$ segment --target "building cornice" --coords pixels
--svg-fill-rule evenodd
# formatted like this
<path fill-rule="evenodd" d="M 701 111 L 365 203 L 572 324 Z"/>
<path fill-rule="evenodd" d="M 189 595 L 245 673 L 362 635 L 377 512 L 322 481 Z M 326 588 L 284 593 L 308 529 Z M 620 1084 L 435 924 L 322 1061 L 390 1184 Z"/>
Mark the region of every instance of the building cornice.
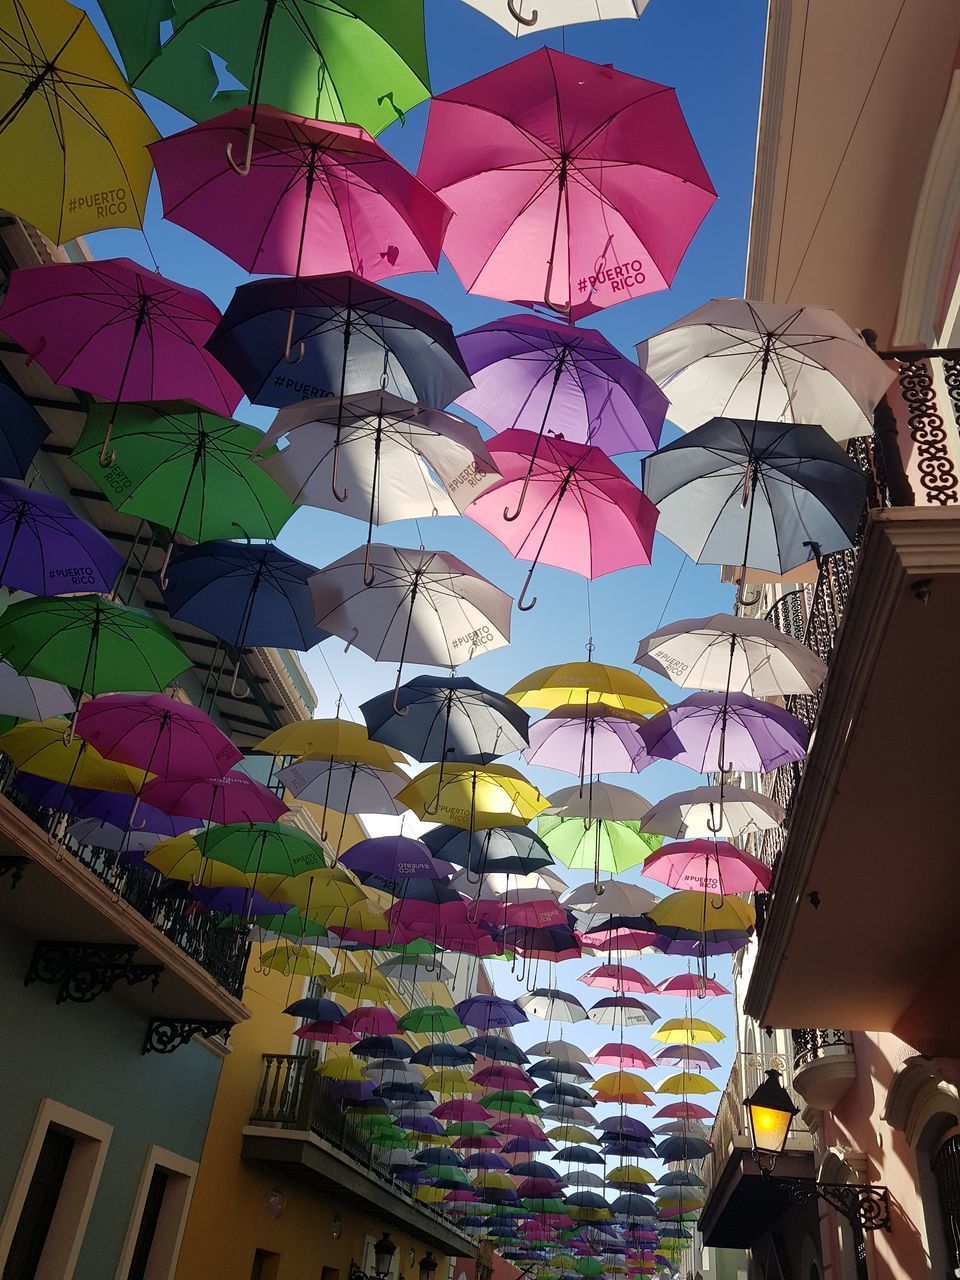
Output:
<path fill-rule="evenodd" d="M 756 143 L 754 181 L 743 296 L 754 299 L 765 298 L 767 259 L 773 221 L 784 106 L 795 5 L 787 0 L 768 0 L 765 48 Z"/>

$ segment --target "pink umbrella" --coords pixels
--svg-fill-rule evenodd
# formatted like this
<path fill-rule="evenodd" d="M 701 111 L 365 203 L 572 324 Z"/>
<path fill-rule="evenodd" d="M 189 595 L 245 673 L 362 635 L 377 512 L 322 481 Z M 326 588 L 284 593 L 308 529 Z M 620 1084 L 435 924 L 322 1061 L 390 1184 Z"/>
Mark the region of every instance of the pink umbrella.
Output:
<path fill-rule="evenodd" d="M 590 1054 L 591 1061 L 598 1065 L 622 1066 L 623 1068 L 650 1069 L 656 1066 L 654 1059 L 645 1051 L 637 1046 L 619 1042 L 611 1042 L 605 1044 Z"/>
<path fill-rule="evenodd" d="M 315 1021 L 306 1024 L 294 1031 L 294 1037 L 314 1042 L 346 1044 L 355 1042 L 358 1038 L 356 1033 L 345 1027 L 340 1023 L 324 1021 Z"/>
<path fill-rule="evenodd" d="M 658 992 L 659 988 L 636 969 L 617 963 L 608 963 L 596 967 L 581 976 L 580 981 L 588 986 L 624 992 L 634 992 L 642 994 L 653 994 Z"/>
<path fill-rule="evenodd" d="M 468 291 L 527 305 L 543 303 L 574 318 L 669 286 L 688 244 L 716 197 L 673 90 L 545 47 L 432 99 L 418 176 L 455 211 L 443 248 Z"/>
<path fill-rule="evenodd" d="M 620 928 L 609 928 L 595 930 L 578 935 L 583 946 L 593 948 L 598 951 L 616 952 L 622 955 L 627 954 L 642 955 L 656 949 L 659 936 L 656 932 L 636 929 Z"/>
<path fill-rule="evenodd" d="M 704 978 L 691 974 L 682 974 L 665 980 L 659 984 L 657 990 L 659 994 L 676 995 L 685 997 L 706 995 L 711 997 L 716 996 L 723 996 L 731 994 L 729 990 L 713 978 Z"/>
<path fill-rule="evenodd" d="M 718 894 L 748 893 L 768 890 L 773 871 L 758 859 L 727 842 L 698 839 L 671 843 L 649 857 L 643 864 L 643 875 L 675 889 L 696 890 Z"/>
<path fill-rule="evenodd" d="M 537 1082 L 519 1067 L 502 1064 L 498 1064 L 478 1070 L 471 1077 L 472 1082 L 489 1089 L 528 1092 L 532 1093 L 537 1087 Z"/>
<path fill-rule="evenodd" d="M 200 236 L 253 274 L 294 276 L 353 272 L 371 281 L 410 272 L 436 270 L 450 211 L 436 195 L 389 154 L 361 127 L 307 119 L 267 106 L 259 106 L 249 174 L 239 176 L 227 157 L 227 143 L 239 154 L 250 129 L 252 108 L 239 108 L 150 145 L 160 185 L 165 217 Z"/>
<path fill-rule="evenodd" d="M 715 1114 L 701 1105 L 684 1101 L 671 1104 L 660 1109 L 654 1114 L 654 1118 L 676 1119 L 713 1120 Z"/>
<path fill-rule="evenodd" d="M 361 1006 L 347 1013 L 342 1020 L 341 1025 L 349 1030 L 369 1036 L 390 1035 L 399 1033 L 396 1015 L 389 1009 L 377 1006 Z"/>
<path fill-rule="evenodd" d="M 540 1139 L 544 1137 L 544 1131 L 528 1117 L 517 1114 L 510 1114 L 497 1121 L 490 1127 L 498 1134 L 513 1137 Z"/>
<path fill-rule="evenodd" d="M 220 776 L 243 758 L 242 754 L 200 708 L 160 694 L 142 695 L 108 694 L 93 699 L 82 706 L 77 717 L 76 733 L 107 758 L 139 768 L 168 780 L 180 778 L 193 779 L 204 776 Z"/>
<path fill-rule="evenodd" d="M 440 1121 L 478 1122 L 484 1122 L 490 1119 L 492 1113 L 480 1104 L 468 1099 L 456 1099 L 441 1104 L 430 1113 Z"/>
<path fill-rule="evenodd" d="M 113 411 L 100 454 L 101 466 L 113 464 L 109 448 L 113 415 L 122 401 L 189 401 L 220 414 L 231 415 L 243 394 L 237 383 L 204 347 L 222 317 L 207 295 L 175 283 L 124 258 L 44 265 L 13 271 L 0 312 L 0 325 L 55 381 L 113 401 Z"/>
<path fill-rule="evenodd" d="M 469 505 L 465 513 L 496 536 L 518 558 L 532 561 L 516 606 L 523 612 L 535 607 L 536 597 L 527 605 L 523 601 L 538 562 L 542 562 L 579 573 L 589 580 L 620 569 L 649 564 L 658 511 L 643 494 L 599 449 L 554 438 L 538 438 L 534 433 L 511 428 L 489 441 L 489 451 L 503 478 Z"/>
<path fill-rule="evenodd" d="M 237 770 L 218 778 L 154 779 L 142 788 L 142 801 L 168 814 L 199 819 L 218 825 L 240 823 L 265 823 L 277 821 L 289 808 L 277 795 L 262 784 Z"/>

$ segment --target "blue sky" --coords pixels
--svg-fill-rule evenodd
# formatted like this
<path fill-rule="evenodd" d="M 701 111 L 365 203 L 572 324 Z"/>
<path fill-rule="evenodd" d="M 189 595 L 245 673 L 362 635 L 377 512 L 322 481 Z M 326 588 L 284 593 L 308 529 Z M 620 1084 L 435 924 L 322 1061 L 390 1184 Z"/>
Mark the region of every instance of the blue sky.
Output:
<path fill-rule="evenodd" d="M 651 0 L 640 20 L 595 23 L 517 40 L 458 0 L 426 0 L 428 51 L 434 91 L 442 91 L 544 44 L 674 87 L 719 196 L 684 259 L 671 289 L 600 312 L 587 321 L 633 358 L 636 342 L 712 297 L 742 294 L 764 35 L 765 0 Z M 549 663 L 581 659 L 592 633 L 598 661 L 630 666 L 640 637 L 666 620 L 729 610 L 733 597 L 714 567 L 692 565 L 674 545 L 657 535 L 652 566 L 614 573 L 591 584 L 573 574 L 547 567 L 536 571 L 537 608 L 525 615 L 514 611 L 512 645 L 468 663 L 462 673 L 501 691 L 533 669 Z M 154 190 L 144 238 L 139 232 L 100 233 L 88 238 L 97 256 L 131 256 L 186 284 L 205 290 L 222 308 L 245 275 L 233 263 L 183 230 L 163 222 Z M 515 596 L 527 571 L 491 535 L 465 519 L 437 518 L 419 522 L 399 522 L 381 527 L 378 540 L 417 546 L 449 550 Z M 395 670 L 331 640 L 304 660 L 319 698 L 319 714 L 332 714 L 340 689 L 349 715 L 358 719 L 357 704 L 393 683 Z M 321 567 L 362 543 L 365 526 L 349 517 L 304 508 L 277 539 L 286 551 Z M 437 276 L 404 276 L 388 282 L 394 289 L 421 297 L 445 315 L 457 333 L 512 310 L 506 304 L 467 295 L 445 260 Z M 383 133 L 379 140 L 410 168 L 416 167 L 427 113 L 426 104 Z M 610 780 L 632 786 L 652 800 L 699 781 L 683 767 L 659 763 L 632 780 L 622 776 Z M 678 971 L 685 962 L 654 957 L 635 963 L 654 980 Z M 187 124 L 168 108 L 147 103 L 161 130 L 167 134 Z M 569 775 L 536 769 L 530 774 L 545 793 L 570 784 Z M 571 963 L 561 969 L 560 986 L 574 990 L 573 976 L 588 964 Z M 616 459 L 631 478 L 640 482 L 639 456 Z M 241 409 L 237 416 L 265 426 L 271 413 Z M 590 1045 L 609 1038 L 601 1027 L 583 1037 L 576 1038 Z M 511 992 L 505 966 L 494 966 L 499 988 Z M 730 1016 L 714 1001 L 709 1014 L 730 1026 Z M 535 1022 L 520 1043 L 543 1036 L 543 1025 Z M 663 1016 L 679 1015 L 681 1001 L 664 1002 Z M 98 19 L 95 0 L 80 4 Z M 716 966 L 721 981 L 730 966 L 722 960 Z M 649 1041 L 641 1027 L 637 1042 Z"/>

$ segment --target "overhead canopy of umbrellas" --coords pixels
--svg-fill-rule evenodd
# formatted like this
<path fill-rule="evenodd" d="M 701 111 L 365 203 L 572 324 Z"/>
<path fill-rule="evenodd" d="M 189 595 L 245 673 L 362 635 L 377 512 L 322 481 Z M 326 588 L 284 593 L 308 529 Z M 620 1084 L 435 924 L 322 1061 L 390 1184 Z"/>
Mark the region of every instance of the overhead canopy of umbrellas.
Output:
<path fill-rule="evenodd" d="M 53 380 L 93 397 L 70 457 L 119 513 L 153 525 L 163 557 L 157 577 L 167 615 L 209 636 L 213 692 L 228 661 L 236 699 L 244 648 L 310 649 L 332 636 L 397 674 L 372 686 L 358 722 L 337 716 L 280 727 L 257 744 L 266 785 L 207 708 L 186 702 L 177 682 L 191 663 L 162 620 L 118 597 L 127 564 L 111 542 L 34 477 L 46 423 L 0 370 L 0 586 L 21 594 L 0 619 L 0 749 L 12 764 L 11 794 L 64 816 L 69 836 L 164 882 L 166 895 L 235 922 L 263 945 L 259 963 L 300 983 L 295 1036 L 322 1049 L 321 1086 L 414 1191 L 544 1280 L 651 1274 L 674 1259 L 703 1200 L 696 1162 L 710 1150 L 707 1107 L 723 1031 L 700 1014 L 727 992 L 714 961 L 746 945 L 771 873 L 750 842 L 785 820 L 761 779 L 804 760 L 808 729 L 780 703 L 818 690 L 825 664 L 750 608 L 742 582 L 749 571 L 780 575 L 852 546 L 862 518 L 868 479 L 842 444 L 866 432 L 892 374 L 851 328 L 826 308 L 716 298 L 637 345 L 636 363 L 581 318 L 669 286 L 716 193 L 672 88 L 544 47 L 432 98 L 417 176 L 374 138 L 431 96 L 423 4 L 239 0 L 99 0 L 120 66 L 88 18 L 65 0 L 10 0 L 0 14 L 0 140 L 5 206 L 59 244 L 90 230 L 142 226 L 153 171 L 164 215 L 253 274 L 222 311 L 203 293 L 127 259 L 72 259 L 13 272 L 0 309 L 0 330 Z M 385 525 L 463 515 L 529 567 L 516 606 L 526 614 L 538 565 L 593 578 L 650 565 L 657 529 L 695 561 L 738 570 L 737 612 L 663 621 L 631 649 L 644 674 L 590 659 L 538 668 L 501 693 L 458 673 L 461 664 L 511 643 L 512 596 L 447 550 L 394 544 Z M 641 18 L 645 0 L 465 0 L 514 36 L 572 23 Z M 437 268 L 444 253 L 467 291 L 508 303 L 510 313 L 458 335 L 434 308 L 383 283 Z M 358 548 L 322 566 L 275 545 L 301 507 L 357 530 Z M 509 968 L 524 989 L 516 999 L 476 989 L 451 1007 L 449 991 L 484 958 Z M 173 106 L 194 124 L 160 139 L 135 90 Z M 692 788 L 649 800 L 658 779 L 658 760 L 689 766 Z M 369 813 L 398 819 L 395 834 L 351 840 L 349 818 Z M 277 414 L 263 431 L 237 418 L 243 398 Z M 546 795 L 521 767 L 561 771 L 568 781 Z M 611 1037 L 589 1055 L 577 1044 L 576 1024 Z M 543 1040 L 521 1049 L 510 1030 L 545 1022 Z M 403 832 L 407 814 L 432 825 L 419 840 Z M 537 593 L 556 592 L 563 578 L 543 570 Z M 319 842 L 297 826 L 297 810 L 312 814 Z M 409 1007 L 404 983 L 436 1000 Z M 683 432 L 660 446 L 666 416 Z M 645 956 L 674 969 L 649 978 Z M 659 1104 L 652 1129 L 634 1111 Z"/>

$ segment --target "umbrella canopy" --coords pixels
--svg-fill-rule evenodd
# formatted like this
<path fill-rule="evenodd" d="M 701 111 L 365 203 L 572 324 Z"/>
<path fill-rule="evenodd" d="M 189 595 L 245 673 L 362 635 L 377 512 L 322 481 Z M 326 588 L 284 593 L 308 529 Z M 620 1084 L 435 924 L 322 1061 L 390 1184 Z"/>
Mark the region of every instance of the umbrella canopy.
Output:
<path fill-rule="evenodd" d="M 255 750 L 272 754 L 279 757 L 294 757 L 365 764 L 375 768 L 387 769 L 403 760 L 401 753 L 369 739 L 365 725 L 335 717 L 299 721 L 282 726 L 256 744 Z"/>
<path fill-rule="evenodd" d="M 653 1068 L 655 1064 L 653 1058 L 644 1050 L 637 1046 L 618 1041 L 605 1044 L 591 1054 L 591 1061 L 599 1065 L 605 1065 L 629 1067 L 640 1069 L 648 1069 Z"/>
<path fill-rule="evenodd" d="M 808 734 L 806 727 L 792 714 L 773 704 L 741 694 L 696 693 L 648 721 L 639 731 L 650 755 L 684 764 L 702 774 L 715 770 L 765 773 L 785 764 L 805 759 Z"/>
<path fill-rule="evenodd" d="M 665 700 L 645 681 L 629 670 L 591 661 L 569 662 L 536 670 L 508 689 L 506 695 L 523 708 L 551 710 L 570 705 L 589 706 L 596 701 L 609 708 L 623 709 L 647 716 L 654 714 L 666 706 Z"/>
<path fill-rule="evenodd" d="M 652 1034 L 652 1038 L 668 1045 L 688 1046 L 706 1043 L 719 1043 L 726 1038 L 725 1033 L 712 1024 L 697 1018 L 687 1017 L 667 1020 Z"/>
<path fill-rule="evenodd" d="M 585 1020 L 587 1013 L 580 1001 L 573 995 L 553 988 L 537 988 L 519 997 L 515 1004 L 528 1015 L 540 1018 L 549 1022 L 566 1022 L 573 1023 Z"/>
<path fill-rule="evenodd" d="M 828 308 L 742 299 L 715 299 L 678 320 L 637 347 L 640 363 L 658 383 L 669 386 L 671 422 L 688 431 L 715 415 L 822 424 L 836 441 L 873 433 L 873 411 L 894 378 L 894 372 L 872 352 L 863 338 Z"/>
<path fill-rule="evenodd" d="M 540 834 L 553 856 L 564 865 L 577 870 L 594 870 L 596 887 L 599 883 L 599 873 L 604 870 L 619 874 L 643 862 L 648 855 L 662 843 L 662 837 L 646 832 L 639 822 L 567 816 L 544 813 L 537 820 Z"/>
<path fill-rule="evenodd" d="M 531 726 L 529 747 L 523 752 L 523 758 L 529 764 L 560 769 L 585 776 L 613 772 L 639 772 L 651 762 L 637 728 L 646 718 L 638 713 L 610 707 L 598 702 L 587 705 L 561 706 L 549 712 Z"/>
<path fill-rule="evenodd" d="M 522 825 L 545 808 L 548 803 L 536 787 L 510 766 L 491 764 L 483 766 L 455 762 L 444 765 L 442 777 L 440 765 L 432 765 L 413 778 L 397 797 L 421 818 L 439 820 L 471 830 L 515 824 Z"/>
<path fill-rule="evenodd" d="M 620 963 L 606 963 L 598 966 L 581 975 L 580 980 L 587 986 L 624 992 L 634 992 L 642 994 L 658 993 L 659 987 L 637 970 Z"/>
<path fill-rule="evenodd" d="M 676 839 L 693 838 L 717 838 L 728 839 L 775 829 L 783 823 L 786 815 L 782 806 L 762 793 L 726 785 L 702 787 L 671 794 L 649 808 L 644 817 L 645 829 Z"/>
<path fill-rule="evenodd" d="M 144 786 L 142 796 L 144 801 L 171 815 L 197 819 L 219 824 L 242 823 L 273 823 L 288 811 L 288 806 L 274 792 L 239 770 L 233 770 L 223 776 L 179 779 L 155 779 Z"/>
<path fill-rule="evenodd" d="M 717 613 L 707 618 L 687 619 L 667 624 L 640 641 L 635 662 L 683 688 L 713 689 L 743 693 L 760 698 L 783 697 L 794 694 L 814 694 L 826 676 L 826 664 L 804 644 L 779 630 L 774 624 L 760 619 Z"/>
<path fill-rule="evenodd" d="M 718 996 L 729 995 L 730 991 L 715 979 L 709 978 L 702 982 L 692 974 L 680 974 L 662 981 L 658 987 L 658 994 L 688 997 L 694 995 Z"/>
<path fill-rule="evenodd" d="M 527 1021 L 527 1015 L 513 1001 L 497 996 L 474 995 L 456 1004 L 454 1008 L 463 1025 L 487 1031 L 492 1028 L 502 1028 L 514 1026 Z"/>
<path fill-rule="evenodd" d="M 590 579 L 625 568 L 649 564 L 657 515 L 649 500 L 600 449 L 559 439 L 542 438 L 527 430 L 509 429 L 493 439 L 488 448 L 503 478 L 472 501 L 466 514 L 489 531 L 518 559 L 533 561 L 517 606 L 523 608 L 524 595 L 538 562 L 570 570 Z"/>
<path fill-rule="evenodd" d="M 688 244 L 716 196 L 689 133 L 673 90 L 545 47 L 432 99 L 418 175 L 455 211 L 443 248 L 468 291 L 529 305 L 542 303 L 575 319 L 597 309 L 669 286 Z"/>
<path fill-rule="evenodd" d="M 32 489 L 14 480 L 0 478 L 0 585 L 32 594 L 53 596 L 81 591 L 111 592 L 123 559 L 104 535 L 77 515 L 64 501 L 52 494 Z"/>
<path fill-rule="evenodd" d="M 65 721 L 57 719 L 38 722 L 26 722 L 0 735 L 0 749 L 21 772 L 90 792 L 114 792 L 132 796 L 143 786 L 144 772 L 121 763 L 105 760 L 95 748 L 75 737 L 68 743 L 64 742 Z"/>
<path fill-rule="evenodd" d="M 239 286 L 208 345 L 211 353 L 234 375 L 251 401 L 279 408 L 307 399 L 351 395 L 381 389 L 400 398 L 441 409 L 471 385 L 450 326 L 437 312 L 419 301 L 388 291 L 350 273 L 289 279 L 267 278 Z"/>
<path fill-rule="evenodd" d="M 301 760 L 279 771 L 277 778 L 296 797 L 342 814 L 353 813 L 381 813 L 395 815 L 402 811 L 403 803 L 397 799 L 409 778 L 395 766 L 380 768 L 349 762 L 332 761 L 321 758 Z"/>
<path fill-rule="evenodd" d="M 49 427 L 28 399 L 23 395 L 11 376 L 5 369 L 0 368 L 0 475 L 22 480 L 26 478 L 36 453 L 49 433 Z"/>
<path fill-rule="evenodd" d="M 0 618 L 0 653 L 20 674 L 58 680 L 89 694 L 122 691 L 148 692 L 163 689 L 192 664 L 167 630 L 145 612 L 91 594 L 67 597 L 40 597 L 23 600 L 9 606 Z"/>
<path fill-rule="evenodd" d="M 758 859 L 727 842 L 698 840 L 671 843 L 645 861 L 643 872 L 644 876 L 677 889 L 725 894 L 763 892 L 769 888 L 773 871 Z"/>
<path fill-rule="evenodd" d="M 356 873 L 366 873 L 392 880 L 405 880 L 411 877 L 438 879 L 443 873 L 435 864 L 430 852 L 421 841 L 398 835 L 362 839 L 339 857 L 340 865 Z"/>
<path fill-rule="evenodd" d="M 649 917 L 659 927 L 684 930 L 700 934 L 725 931 L 742 933 L 751 929 L 755 922 L 755 909 L 748 903 L 735 895 L 717 899 L 706 893 L 680 890 L 668 895 L 649 910 Z"/>
<path fill-rule="evenodd" d="M 546 846 L 537 834 L 525 826 L 492 827 L 476 833 L 471 840 L 469 832 L 457 827 L 445 824 L 432 828 L 423 835 L 423 840 L 435 857 L 442 857 L 463 867 L 469 863 L 478 874 L 531 874 L 551 865 L 553 858 Z"/>
<path fill-rule="evenodd" d="M 485 14 L 516 37 L 536 31 L 583 22 L 592 22 L 602 19 L 631 18 L 639 17 L 646 5 L 647 0 L 551 0 L 550 6 L 536 4 L 531 0 L 464 0 L 473 8 Z"/>
<path fill-rule="evenodd" d="M 499 319 L 459 335 L 458 342 L 475 387 L 458 397 L 458 404 L 497 431 L 539 423 L 538 437 L 546 431 L 570 441 L 593 445 L 611 455 L 657 448 L 666 408 L 666 399 L 653 382 L 599 332 L 561 324 L 541 316 L 520 314 Z"/>
<path fill-rule="evenodd" d="M 75 708 L 74 699 L 64 685 L 48 680 L 19 675 L 13 666 L 7 661 L 0 661 L 0 715 L 30 720 L 42 720 L 72 713 Z"/>
<path fill-rule="evenodd" d="M 315 119 L 354 122 L 376 134 L 429 95 L 422 5 L 413 0 L 401 0 L 370 12 L 344 0 L 326 0 L 321 6 L 308 0 L 284 0 L 266 12 L 260 0 L 191 0 L 190 7 L 173 10 L 165 0 L 148 0 L 134 12 L 124 0 L 105 0 L 101 6 L 130 82 L 137 88 L 171 105 L 190 119 L 204 120 L 230 107 L 265 103 Z M 225 64 L 243 88 L 222 88 L 217 63 Z"/>
<path fill-rule="evenodd" d="M 600 999 L 588 1010 L 588 1015 L 592 1021 L 600 1025 L 611 1026 L 634 1026 L 651 1024 L 659 1020 L 659 1014 L 650 1006 L 633 997 L 618 995 Z"/>
<path fill-rule="evenodd" d="M 0 78 L 0 115 L 4 121 L 0 142 L 0 161 L 4 174 L 4 204 L 11 212 L 36 226 L 57 246 L 95 229 L 141 226 L 152 169 L 145 149 L 158 135 L 89 18 L 61 0 L 10 0 L 0 21 L 0 46 L 5 50 Z"/>
<path fill-rule="evenodd" d="M 193 232 L 228 255 L 252 275 L 297 275 L 350 270 L 371 281 L 406 272 L 436 270 L 450 212 L 440 200 L 377 144 L 363 128 L 303 118 L 264 104 L 255 112 L 243 106 L 155 143 L 150 148 L 159 180 L 165 218 Z M 239 175 L 230 158 L 242 156 L 252 124 L 256 126 L 248 173 Z M 238 205 L 244 209 L 242 219 L 235 216 Z"/>
<path fill-rule="evenodd" d="M 867 493 L 867 474 L 821 427 L 716 417 L 643 459 L 643 490 L 659 510 L 658 529 L 698 563 L 740 565 L 781 574 L 810 559 L 851 547 L 856 537 Z"/>
<path fill-rule="evenodd" d="M 142 769 L 168 780 L 222 775 L 243 759 L 242 754 L 205 713 L 187 703 L 158 694 L 143 696 L 114 694 L 93 699 L 81 707 L 76 720 L 76 732 L 107 758 Z"/>

